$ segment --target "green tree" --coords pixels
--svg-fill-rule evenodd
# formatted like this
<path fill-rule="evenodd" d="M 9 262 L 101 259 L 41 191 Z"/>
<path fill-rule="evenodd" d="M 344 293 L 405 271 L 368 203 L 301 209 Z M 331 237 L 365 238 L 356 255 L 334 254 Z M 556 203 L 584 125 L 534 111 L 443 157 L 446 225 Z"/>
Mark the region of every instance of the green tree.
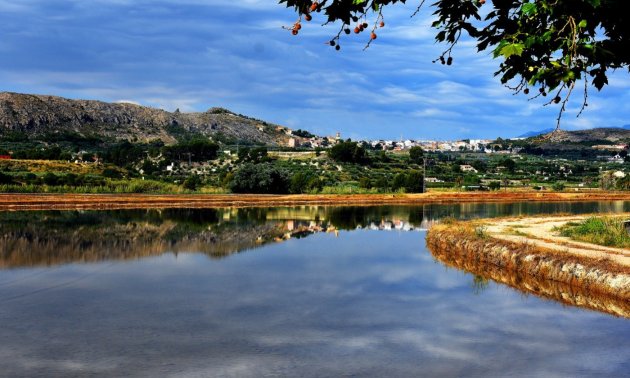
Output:
<path fill-rule="evenodd" d="M 53 173 L 51 172 L 47 172 L 43 177 L 43 181 L 46 185 L 53 186 L 58 184 L 59 182 L 59 177 Z"/>
<path fill-rule="evenodd" d="M 473 174 L 466 174 L 463 181 L 464 185 L 479 185 L 481 181 L 479 177 L 477 175 Z"/>
<path fill-rule="evenodd" d="M 345 142 L 341 142 L 329 149 L 328 154 L 330 158 L 336 161 L 341 162 L 345 162 L 363 164 L 368 161 L 367 152 L 364 148 L 355 142 L 347 141 Z"/>
<path fill-rule="evenodd" d="M 270 163 L 254 164 L 250 163 L 246 163 L 235 172 L 229 185 L 231 190 L 235 193 L 284 194 L 289 193 L 289 185 L 290 181 L 288 173 L 284 170 L 277 167 Z"/>
<path fill-rule="evenodd" d="M 516 163 L 514 160 L 507 158 L 509 159 L 505 159 L 501 164 L 506 168 L 509 173 L 514 173 L 516 167 Z"/>
<path fill-rule="evenodd" d="M 422 172 L 416 170 L 412 170 L 407 173 L 405 183 L 405 188 L 408 193 L 422 193 L 424 188 L 424 177 Z"/>
<path fill-rule="evenodd" d="M 472 162 L 471 165 L 474 168 L 480 173 L 485 173 L 487 170 L 487 164 L 485 161 L 477 159 Z"/>
<path fill-rule="evenodd" d="M 195 174 L 191 174 L 191 175 L 187 177 L 183 183 L 183 187 L 186 189 L 191 190 L 197 190 L 198 187 L 201 186 L 202 182 L 199 176 Z"/>
<path fill-rule="evenodd" d="M 491 181 L 488 185 L 490 190 L 495 191 L 500 189 L 501 183 L 498 181 Z"/>
<path fill-rule="evenodd" d="M 182 161 L 202 162 L 203 161 L 213 160 L 217 157 L 219 146 L 215 143 L 204 138 L 196 138 L 183 141 L 175 145 L 162 147 L 162 154 L 168 159 Z"/>
<path fill-rule="evenodd" d="M 465 35 L 476 41 L 478 51 L 490 51 L 495 59 L 500 60 L 495 74 L 514 91 L 530 95 L 530 89 L 536 89 L 536 93 L 545 96 L 555 91 L 549 103 L 561 103 L 558 125 L 567 100 L 580 79 L 588 80 L 599 90 L 608 83 L 607 73 L 611 70 L 628 67 L 630 60 L 630 30 L 626 18 L 626 2 L 609 0 L 538 0 L 532 1 L 436 0 L 432 26 L 435 30 L 435 39 L 446 44 L 443 53 L 434 61 L 449 65 L 453 63 L 452 49 Z M 301 19 L 311 20 L 316 12 L 324 13 L 319 23 L 342 25 L 339 34 L 335 33 L 329 44 L 339 51 L 343 38 L 353 30 L 360 35 L 365 28 L 369 34 L 366 38 L 367 47 L 375 40 L 380 27 L 385 27 L 384 16 L 390 7 L 405 3 L 405 0 L 330 0 L 324 1 L 302 0 L 280 0 L 281 4 L 294 8 L 301 18 L 290 30 L 296 35 L 302 26 Z M 422 11 L 423 0 L 418 0 L 418 11 Z M 365 25 L 369 17 L 372 25 Z M 587 97 L 584 89 L 584 105 Z"/>
<path fill-rule="evenodd" d="M 251 148 L 245 147 L 238 150 L 238 159 L 240 163 L 244 162 L 259 163 L 266 162 L 271 160 L 268 155 L 268 151 L 266 147 L 259 147 Z"/>
<path fill-rule="evenodd" d="M 424 152 L 422 148 L 418 146 L 413 146 L 409 151 L 409 157 L 411 162 L 420 165 L 422 165 L 424 160 Z"/>
<path fill-rule="evenodd" d="M 395 191 L 400 189 L 404 189 L 407 181 L 407 176 L 403 173 L 398 173 L 394 178 L 394 179 L 392 183 L 392 189 Z"/>
<path fill-rule="evenodd" d="M 615 185 L 617 189 L 622 190 L 630 190 L 630 175 L 626 175 L 625 177 L 618 179 Z"/>
<path fill-rule="evenodd" d="M 290 192 L 296 194 L 306 193 L 315 190 L 321 189 L 322 185 L 321 181 L 319 179 L 315 173 L 308 171 L 301 171 L 292 175 L 290 179 Z"/>

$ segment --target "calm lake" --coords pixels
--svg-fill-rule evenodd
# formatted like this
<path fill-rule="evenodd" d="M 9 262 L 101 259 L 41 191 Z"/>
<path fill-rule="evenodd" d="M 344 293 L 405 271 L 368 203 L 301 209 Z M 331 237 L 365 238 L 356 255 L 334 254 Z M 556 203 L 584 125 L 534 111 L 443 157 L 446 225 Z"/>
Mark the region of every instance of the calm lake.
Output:
<path fill-rule="evenodd" d="M 630 212 L 630 202 L 600 202 L 596 203 L 535 203 L 362 207 L 324 207 L 308 206 L 287 208 L 16 212 L 0 212 L 0 376 L 16 377 L 121 376 L 248 377 L 271 376 L 360 376 L 389 377 L 446 376 L 617 377 L 630 376 L 630 320 L 540 297 L 449 266 L 437 260 L 425 246 L 426 228 L 445 217 L 466 218 L 552 213 Z"/>

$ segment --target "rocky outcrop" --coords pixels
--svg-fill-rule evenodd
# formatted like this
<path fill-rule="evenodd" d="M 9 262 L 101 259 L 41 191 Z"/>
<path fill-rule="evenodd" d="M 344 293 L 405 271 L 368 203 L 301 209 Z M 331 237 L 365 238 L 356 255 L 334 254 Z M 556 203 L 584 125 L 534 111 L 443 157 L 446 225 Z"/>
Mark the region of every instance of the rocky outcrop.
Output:
<path fill-rule="evenodd" d="M 477 235 L 469 226 L 455 225 L 441 225 L 431 228 L 427 236 L 427 245 L 435 257 L 442 262 L 530 293 L 560 301 L 567 304 L 594 309 L 620 316 L 630 317 L 630 274 L 623 268 L 617 267 L 604 260 L 579 259 L 573 256 L 547 250 L 527 244 L 512 243 L 490 237 Z"/>
<path fill-rule="evenodd" d="M 173 143 L 179 135 L 196 134 L 210 137 L 220 135 L 224 138 L 273 145 L 284 145 L 288 143 L 288 137 L 283 131 L 282 127 L 236 114 L 221 108 L 212 108 L 206 112 L 192 113 L 173 112 L 127 103 L 109 103 L 87 100 L 72 100 L 54 96 L 34 95 L 3 92 L 0 96 L 0 136 L 13 132 L 26 133 L 30 137 L 47 136 L 64 133 L 73 133 L 83 136 L 97 137 L 116 140 L 146 141 L 158 139 L 168 143 Z"/>

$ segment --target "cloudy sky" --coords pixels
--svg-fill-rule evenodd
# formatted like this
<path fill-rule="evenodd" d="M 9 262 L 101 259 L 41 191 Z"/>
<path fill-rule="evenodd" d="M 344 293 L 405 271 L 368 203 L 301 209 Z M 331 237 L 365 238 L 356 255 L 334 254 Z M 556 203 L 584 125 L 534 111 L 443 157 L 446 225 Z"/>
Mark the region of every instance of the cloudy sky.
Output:
<path fill-rule="evenodd" d="M 445 46 L 434 44 L 434 32 L 428 28 L 431 20 L 430 7 L 411 20 L 416 1 L 385 10 L 386 27 L 379 31 L 379 39 L 366 51 L 362 51 L 368 34 L 343 38 L 341 51 L 337 52 L 325 43 L 337 32 L 337 27 L 320 27 L 321 19 L 316 18 L 295 37 L 280 26 L 292 24 L 297 19 L 293 12 L 270 0 L 0 0 L 0 90 L 110 101 L 128 101 L 169 110 L 200 111 L 216 106 L 295 128 L 304 128 L 322 135 L 340 131 L 347 138 L 433 138 L 444 139 L 511 136 L 555 126 L 558 107 L 543 107 L 540 101 L 528 101 L 523 95 L 515 96 L 492 75 L 499 63 L 485 53 L 477 54 L 472 43 L 465 41 L 454 50 L 454 63 L 451 67 L 431 63 Z M 630 124 L 630 78 L 625 71 L 611 77 L 611 85 L 601 93 L 591 90 L 589 110 L 579 118 L 574 118 L 581 101 L 576 96 L 562 123 L 566 129 Z"/>

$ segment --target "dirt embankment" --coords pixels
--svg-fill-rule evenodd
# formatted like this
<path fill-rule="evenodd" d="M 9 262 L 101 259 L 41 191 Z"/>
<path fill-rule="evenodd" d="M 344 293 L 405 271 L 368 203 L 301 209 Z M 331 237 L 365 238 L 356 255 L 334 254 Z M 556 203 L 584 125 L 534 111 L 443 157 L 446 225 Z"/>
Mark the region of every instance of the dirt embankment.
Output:
<path fill-rule="evenodd" d="M 360 194 L 338 195 L 158 195 L 100 194 L 96 195 L 84 194 L 0 194 L 0 210 L 35 210 L 58 209 L 114 209 L 137 208 L 169 208 L 180 207 L 200 208 L 223 207 L 257 207 L 311 205 L 354 205 L 361 206 L 395 204 L 415 205 L 437 203 L 507 202 L 600 201 L 630 200 L 630 192 L 598 192 L 559 193 L 539 192 L 432 192 L 421 194 Z"/>
<path fill-rule="evenodd" d="M 541 226 L 547 219 L 553 224 L 561 223 L 556 216 L 551 219 L 540 217 L 530 218 L 476 221 L 472 222 L 457 222 L 452 224 L 435 226 L 428 231 L 427 242 L 429 248 L 436 258 L 444 263 L 505 284 L 526 292 L 557 300 L 567 304 L 590 308 L 619 316 L 630 317 L 630 250 L 593 246 L 586 246 L 581 242 L 578 247 L 561 239 L 555 239 L 540 231 L 547 228 Z M 522 227 L 532 226 L 531 235 L 523 228 L 513 229 L 517 222 Z M 567 217 L 564 222 L 575 221 L 577 216 Z"/>

